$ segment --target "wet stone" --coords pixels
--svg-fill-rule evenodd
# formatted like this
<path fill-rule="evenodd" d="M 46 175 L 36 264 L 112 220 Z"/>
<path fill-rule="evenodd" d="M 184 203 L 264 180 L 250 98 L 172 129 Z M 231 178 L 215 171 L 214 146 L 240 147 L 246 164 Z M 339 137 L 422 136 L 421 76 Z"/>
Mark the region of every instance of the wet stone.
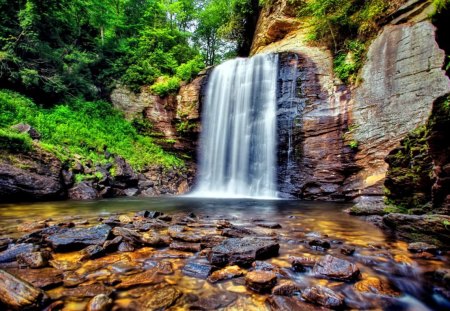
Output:
<path fill-rule="evenodd" d="M 73 287 L 77 286 L 85 281 L 85 278 L 77 273 L 73 271 L 67 271 L 69 272 L 64 272 L 63 277 L 63 286 L 66 287 Z"/>
<path fill-rule="evenodd" d="M 70 271 L 78 269 L 81 265 L 81 263 L 79 262 L 70 261 L 66 260 L 50 260 L 49 263 L 51 266 L 59 270 L 64 271 Z"/>
<path fill-rule="evenodd" d="M 215 293 L 209 296 L 205 297 L 200 297 L 193 302 L 190 303 L 189 310 L 217 310 L 228 306 L 237 300 L 238 296 L 237 294 L 227 291 L 223 291 L 221 292 Z"/>
<path fill-rule="evenodd" d="M 44 267 L 48 265 L 48 261 L 47 256 L 43 255 L 45 254 L 41 252 L 32 252 L 30 253 L 24 253 L 20 254 L 16 257 L 19 264 L 22 265 L 32 268 L 39 268 Z"/>
<path fill-rule="evenodd" d="M 164 260 L 160 261 L 150 260 L 146 260 L 143 265 L 143 269 L 147 270 L 150 269 L 156 269 L 156 271 L 160 274 L 168 275 L 173 273 L 173 270 L 172 263 L 169 261 Z"/>
<path fill-rule="evenodd" d="M 26 223 L 23 223 L 17 226 L 17 230 L 21 232 L 29 232 L 36 231 L 40 229 L 42 229 L 46 227 L 46 223 L 44 222 L 30 222 Z"/>
<path fill-rule="evenodd" d="M 107 252 L 111 252 L 116 250 L 123 239 L 122 236 L 117 236 L 111 240 L 107 240 L 103 245 L 104 250 Z"/>
<path fill-rule="evenodd" d="M 254 235 L 255 233 L 254 231 L 241 227 L 234 226 L 230 228 L 226 228 L 222 230 L 221 235 L 226 237 L 235 238 L 240 238 L 251 235 Z"/>
<path fill-rule="evenodd" d="M 156 269 L 152 269 L 139 273 L 135 274 L 122 278 L 122 282 L 116 285 L 117 290 L 118 289 L 125 289 L 136 286 L 147 285 L 158 284 L 163 281 L 163 278 L 160 274 L 159 276 Z"/>
<path fill-rule="evenodd" d="M 267 297 L 266 303 L 270 308 L 270 310 L 275 311 L 291 311 L 298 310 L 305 311 L 328 310 L 328 309 L 320 307 L 304 302 L 300 300 L 296 297 L 290 297 L 284 296 L 275 295 Z"/>
<path fill-rule="evenodd" d="M 198 263 L 192 262 L 187 264 L 183 267 L 182 272 L 186 275 L 193 277 L 202 279 L 206 279 L 214 270 L 215 268 L 212 266 L 208 264 Z"/>
<path fill-rule="evenodd" d="M 0 253 L 0 263 L 5 263 L 15 261 L 17 256 L 19 255 L 33 252 L 36 248 L 33 244 L 27 243 L 22 243 L 20 244 L 10 244 L 7 249 Z"/>
<path fill-rule="evenodd" d="M 7 249 L 10 244 L 14 243 L 14 240 L 11 238 L 0 238 L 0 252 L 6 249 Z"/>
<path fill-rule="evenodd" d="M 301 292 L 301 287 L 297 284 L 294 282 L 289 280 L 277 285 L 272 289 L 272 295 L 288 296 L 292 296 Z"/>
<path fill-rule="evenodd" d="M 219 281 L 231 279 L 237 277 L 244 275 L 245 271 L 235 264 L 234 266 L 228 266 L 222 269 L 212 272 L 210 276 L 208 277 L 208 281 L 214 283 Z"/>
<path fill-rule="evenodd" d="M 98 225 L 93 227 L 87 228 L 80 228 L 64 229 L 50 236 L 46 239 L 56 251 L 63 251 L 79 249 L 91 245 L 102 245 L 106 240 L 112 228 L 107 225 Z"/>
<path fill-rule="evenodd" d="M 98 258 L 104 255 L 104 250 L 101 246 L 97 245 L 91 245 L 85 248 L 81 251 L 82 255 L 81 260 L 93 259 Z"/>
<path fill-rule="evenodd" d="M 200 243 L 196 243 L 178 242 L 172 242 L 169 247 L 170 248 L 176 250 L 190 252 L 198 252 L 201 250 L 201 246 Z"/>
<path fill-rule="evenodd" d="M 95 284 L 83 285 L 78 286 L 71 288 L 66 288 L 62 291 L 49 291 L 48 293 L 51 299 L 55 300 L 63 298 L 90 298 L 102 294 L 109 296 L 113 291 L 111 288 L 107 287 L 102 284 L 98 283 L 93 283 Z"/>
<path fill-rule="evenodd" d="M 340 252 L 344 255 L 348 256 L 352 256 L 354 254 L 355 250 L 355 248 L 350 246 L 342 246 L 340 250 Z"/>
<path fill-rule="evenodd" d="M 262 293 L 268 292 L 276 285 L 277 277 L 275 273 L 267 271 L 251 271 L 246 274 L 245 279 L 246 286 L 251 289 L 257 292 Z"/>
<path fill-rule="evenodd" d="M 211 248 L 220 244 L 226 239 L 226 237 L 215 235 L 205 235 L 207 236 L 203 236 L 201 240 L 201 247 L 204 248 Z"/>
<path fill-rule="evenodd" d="M 268 262 L 262 261 L 256 261 L 252 263 L 252 268 L 255 270 L 268 271 L 273 272 L 277 274 L 278 274 L 282 271 L 280 271 L 280 267 L 277 266 Z"/>
<path fill-rule="evenodd" d="M 306 301 L 320 305 L 329 308 L 336 308 L 341 307 L 344 303 L 344 297 L 341 295 L 326 287 L 322 286 L 311 287 L 306 289 L 302 291 L 302 296 Z"/>
<path fill-rule="evenodd" d="M 270 222 L 269 222 L 258 222 L 256 225 L 260 227 L 272 229 L 279 229 L 283 227 L 278 223 Z"/>
<path fill-rule="evenodd" d="M 86 310 L 89 311 L 107 311 L 112 304 L 113 300 L 106 295 L 104 294 L 99 294 L 92 298 L 89 302 Z"/>
<path fill-rule="evenodd" d="M 235 238 L 229 238 L 219 245 L 212 248 L 211 252 L 208 257 L 211 264 L 219 266 L 223 266 L 227 264 L 235 264 L 243 266 L 249 266 L 254 260 L 270 258 L 278 255 L 279 247 L 280 247 L 278 243 L 272 240 L 260 239 L 258 238 L 248 237 L 243 239 Z"/>
<path fill-rule="evenodd" d="M 132 221 L 132 220 L 129 216 L 125 215 L 121 215 L 120 217 L 119 215 L 119 219 L 118 217 L 120 223 L 127 224 L 131 223 Z"/>
<path fill-rule="evenodd" d="M 374 277 L 368 277 L 368 278 L 361 280 L 354 284 L 354 288 L 359 292 L 366 293 L 370 293 L 391 296 L 399 296 L 400 294 L 392 289 L 386 282 L 384 282 L 378 278 Z"/>
<path fill-rule="evenodd" d="M 161 310 L 165 310 L 170 307 L 174 305 L 178 299 L 183 295 L 178 289 L 173 286 L 164 286 L 164 287 L 150 291 L 144 294 L 139 300 L 139 301 L 143 308 L 143 310 L 154 311 Z"/>
<path fill-rule="evenodd" d="M 61 285 L 63 282 L 63 274 L 59 270 L 52 268 L 43 268 L 39 269 L 8 269 L 7 271 L 13 275 L 23 280 L 28 282 L 34 286 L 44 289 L 52 288 Z"/>
<path fill-rule="evenodd" d="M 135 249 L 135 247 L 131 244 L 128 242 L 121 242 L 118 247 L 118 251 L 121 252 L 133 252 Z"/>
<path fill-rule="evenodd" d="M 422 242 L 414 242 L 416 243 L 411 243 L 409 244 L 407 250 L 413 253 L 420 253 L 425 252 L 433 254 L 435 254 L 438 250 L 437 246 Z"/>
<path fill-rule="evenodd" d="M 142 237 L 139 233 L 134 230 L 122 227 L 114 227 L 116 228 L 112 229 L 112 234 L 115 236 L 120 236 L 122 237 L 124 242 L 126 242 L 131 245 L 138 245 L 142 243 Z"/>
<path fill-rule="evenodd" d="M 323 277 L 327 278 L 340 280 L 344 281 L 348 281 L 353 280 L 359 277 L 360 272 L 357 266 L 349 261 L 337 258 L 330 255 L 327 255 L 314 265 L 313 272 L 317 277 Z"/>
<path fill-rule="evenodd" d="M 318 250 L 320 250 L 329 249 L 331 246 L 329 242 L 325 240 L 319 239 L 314 239 L 308 242 L 309 246 Z"/>
<path fill-rule="evenodd" d="M 291 256 L 289 259 L 290 262 L 294 271 L 301 272 L 303 272 L 307 270 L 307 268 L 313 268 L 316 263 L 316 259 L 311 257 L 297 257 Z"/>
<path fill-rule="evenodd" d="M 22 310 L 31 309 L 35 309 L 39 310 L 43 303 L 45 299 L 45 295 L 43 291 L 22 280 L 7 272 L 0 269 L 0 304 L 3 304 L 7 309 Z"/>

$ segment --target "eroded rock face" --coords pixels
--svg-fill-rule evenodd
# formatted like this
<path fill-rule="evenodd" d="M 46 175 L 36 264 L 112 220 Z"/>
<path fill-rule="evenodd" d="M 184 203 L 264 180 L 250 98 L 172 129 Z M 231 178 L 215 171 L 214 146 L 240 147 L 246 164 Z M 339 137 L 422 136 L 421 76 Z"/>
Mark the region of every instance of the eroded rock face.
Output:
<path fill-rule="evenodd" d="M 20 154 L 10 154 L 2 151 L 0 154 L 0 201 L 5 202 L 14 201 L 63 199 L 66 195 L 61 174 L 62 164 L 56 157 L 47 152 L 34 147 L 34 150 L 28 153 Z"/>
<path fill-rule="evenodd" d="M 370 46 L 367 57 L 367 61 L 362 70 L 361 76 L 363 81 L 361 85 L 355 92 L 355 99 L 352 111 L 353 138 L 359 142 L 359 151 L 355 157 L 356 164 L 360 167 L 361 171 L 346 181 L 346 191 L 355 194 L 383 195 L 382 188 L 387 169 L 387 165 L 384 160 L 391 150 L 397 147 L 401 139 L 421 125 L 425 124 L 431 112 L 433 102 L 438 98 L 450 92 L 450 81 L 442 69 L 445 53 L 439 47 L 435 40 L 435 28 L 428 20 L 415 24 L 387 25 Z"/>

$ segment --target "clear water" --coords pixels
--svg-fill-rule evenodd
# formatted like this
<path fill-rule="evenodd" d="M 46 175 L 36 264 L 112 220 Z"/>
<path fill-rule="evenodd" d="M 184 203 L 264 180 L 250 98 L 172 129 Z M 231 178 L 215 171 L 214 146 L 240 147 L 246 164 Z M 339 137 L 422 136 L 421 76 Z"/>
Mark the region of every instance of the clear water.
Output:
<path fill-rule="evenodd" d="M 276 92 L 278 61 L 278 55 L 258 55 L 247 59 L 241 58 L 230 60 L 216 67 L 213 71 L 208 81 L 206 97 L 202 115 L 202 133 L 200 143 L 200 152 L 199 175 L 197 185 L 191 196 L 202 197 L 220 197 L 224 198 L 241 197 L 275 198 L 277 189 L 275 180 L 276 166 Z"/>
<path fill-rule="evenodd" d="M 260 230 L 263 235 L 272 232 L 280 241 L 280 255 L 267 261 L 282 268 L 287 277 L 304 286 L 323 285 L 343 294 L 349 309 L 366 310 L 368 305 L 378 310 L 444 310 L 450 306 L 449 301 L 437 293 L 427 281 L 427 274 L 439 268 L 450 268 L 449 256 L 442 254 L 430 259 L 419 258 L 407 251 L 407 243 L 395 239 L 374 226 L 360 219 L 348 215 L 341 210 L 349 206 L 345 204 L 284 200 L 219 199 L 176 198 L 116 199 L 88 202 L 75 202 L 69 201 L 42 203 L 0 205 L 0 237 L 18 237 L 25 233 L 16 231 L 19 223 L 38 221 L 51 218 L 54 223 L 88 219 L 88 227 L 99 223 L 99 217 L 105 218 L 117 214 L 133 215 L 138 210 L 157 210 L 172 215 L 185 215 L 192 211 L 199 217 L 198 224 L 191 228 L 201 235 L 220 234 L 215 228 L 215 221 L 225 218 L 235 225 L 254 230 Z M 242 283 L 242 279 L 230 280 L 212 284 L 207 281 L 186 276 L 180 271 L 187 262 L 206 261 L 199 253 L 192 254 L 185 258 L 175 258 L 168 248 L 153 249 L 145 248 L 131 253 L 112 254 L 92 261 L 86 261 L 78 271 L 85 273 L 92 270 L 92 265 L 107 274 L 111 261 L 121 259 L 141 267 L 143 261 L 149 259 L 160 260 L 166 258 L 172 262 L 175 271 L 173 275 L 164 276 L 164 281 L 175 286 L 183 293 L 205 298 L 217 293 L 230 292 L 237 295 L 236 300 L 222 310 L 270 310 L 264 302 L 268 295 L 257 294 L 247 289 Z M 382 297 L 375 295 L 363 295 L 355 290 L 356 284 L 315 278 L 310 272 L 295 272 L 290 269 L 289 256 L 309 256 L 319 258 L 329 254 L 354 262 L 362 272 L 362 280 L 376 278 L 399 294 L 394 297 Z M 117 292 L 114 302 L 115 308 L 126 307 L 133 303 L 135 295 L 144 292 L 154 290 L 154 286 L 142 286 L 138 292 L 134 289 Z M 320 236 L 332 242 L 330 248 L 324 252 L 310 248 L 305 241 L 313 236 Z M 89 299 L 72 299 L 68 297 L 63 299 L 70 310 L 84 310 Z M 280 223 L 283 228 L 271 230 L 256 227 L 257 221 L 268 221 Z M 78 260 L 79 252 L 55 254 L 57 260 Z M 353 256 L 344 256 L 339 252 L 342 245 L 355 247 L 356 251 Z M 87 276 L 89 283 L 102 282 L 103 275 L 97 278 L 95 271 Z M 185 310 L 190 307 L 181 300 L 170 310 Z M 55 295 L 64 290 L 62 286 L 49 291 Z"/>

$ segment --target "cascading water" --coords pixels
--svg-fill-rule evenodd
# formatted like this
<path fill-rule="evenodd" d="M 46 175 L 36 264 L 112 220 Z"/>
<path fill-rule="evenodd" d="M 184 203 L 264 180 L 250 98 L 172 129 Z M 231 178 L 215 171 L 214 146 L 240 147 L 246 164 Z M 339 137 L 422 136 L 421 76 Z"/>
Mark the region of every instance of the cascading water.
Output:
<path fill-rule="evenodd" d="M 252 58 L 244 59 L 240 58 L 228 61 L 216 67 L 213 71 L 208 81 L 206 96 L 202 114 L 202 127 L 199 173 L 199 177 L 196 188 L 192 194 L 194 196 L 221 197 L 244 197 L 275 198 L 277 192 L 276 179 L 276 96 L 278 61 L 278 55 L 258 55 Z"/>

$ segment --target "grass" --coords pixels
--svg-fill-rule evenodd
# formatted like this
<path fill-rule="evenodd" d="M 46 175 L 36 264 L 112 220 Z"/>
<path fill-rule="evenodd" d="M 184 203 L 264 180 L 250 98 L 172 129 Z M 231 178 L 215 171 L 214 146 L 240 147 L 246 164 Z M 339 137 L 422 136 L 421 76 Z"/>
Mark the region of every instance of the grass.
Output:
<path fill-rule="evenodd" d="M 18 151 L 27 149 L 31 141 L 22 135 L 13 133 L 8 129 L 13 125 L 21 122 L 31 124 L 41 135 L 40 147 L 53 153 L 64 162 L 69 162 L 76 157 L 81 158 L 82 164 L 90 161 L 101 164 L 112 160 L 105 158 L 104 151 L 121 156 L 137 171 L 153 165 L 161 165 L 165 167 L 182 166 L 183 161 L 165 151 L 148 137 L 139 134 L 137 129 L 129 122 L 124 119 L 121 113 L 113 109 L 109 103 L 101 101 L 91 102 L 79 100 L 56 106 L 51 109 L 44 109 L 36 105 L 29 99 L 17 93 L 7 90 L 0 90 L 0 108 L 2 112 L 0 116 L 0 141 L 11 146 Z"/>

